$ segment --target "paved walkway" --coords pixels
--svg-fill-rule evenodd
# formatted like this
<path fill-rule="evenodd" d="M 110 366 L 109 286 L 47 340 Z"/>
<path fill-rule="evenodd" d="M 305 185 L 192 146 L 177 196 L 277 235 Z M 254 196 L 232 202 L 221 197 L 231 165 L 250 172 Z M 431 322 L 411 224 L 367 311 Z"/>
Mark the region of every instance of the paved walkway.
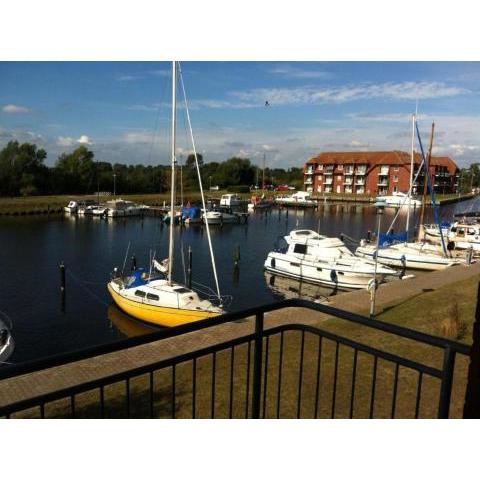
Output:
<path fill-rule="evenodd" d="M 159 341 L 113 353 L 0 381 L 0 406 L 85 382 L 175 356 L 187 352 L 222 342 L 254 331 L 253 318 L 240 322 L 234 322 L 206 329 L 166 340 Z M 381 286 L 377 294 L 377 310 L 398 301 L 402 301 L 427 291 L 433 290 L 445 285 L 480 275 L 480 263 L 469 266 L 455 266 L 446 270 L 420 275 L 416 278 L 388 283 Z M 272 312 L 266 315 L 265 323 L 266 327 L 286 323 L 294 323 L 315 324 L 327 316 L 307 309 L 289 308 L 281 311 Z M 357 313 L 369 312 L 369 293 L 365 291 L 356 291 L 338 295 L 327 300 L 329 305 Z"/>

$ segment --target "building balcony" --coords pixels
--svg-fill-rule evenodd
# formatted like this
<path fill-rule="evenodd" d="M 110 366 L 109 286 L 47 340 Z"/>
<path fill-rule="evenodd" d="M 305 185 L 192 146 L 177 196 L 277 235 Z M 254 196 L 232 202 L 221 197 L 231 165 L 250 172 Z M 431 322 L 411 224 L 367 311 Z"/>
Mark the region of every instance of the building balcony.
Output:
<path fill-rule="evenodd" d="M 366 167 L 363 168 L 359 167 L 355 170 L 356 175 L 357 174 L 358 175 L 365 175 L 366 173 Z"/>
<path fill-rule="evenodd" d="M 389 169 L 387 168 L 381 168 L 378 174 L 380 176 L 388 176 L 389 174 Z"/>
<path fill-rule="evenodd" d="M 346 185 L 352 185 L 353 183 L 353 179 L 351 178 L 345 178 L 344 183 Z"/>
<path fill-rule="evenodd" d="M 313 183 L 312 179 L 306 179 L 304 183 L 306 184 L 304 185 L 311 185 Z"/>
<path fill-rule="evenodd" d="M 379 181 L 377 184 L 377 186 L 383 187 L 387 187 L 388 185 L 388 181 Z"/>
<path fill-rule="evenodd" d="M 327 185 L 332 185 L 333 181 L 333 179 L 331 178 L 327 178 L 326 180 L 325 178 L 324 184 Z"/>
<path fill-rule="evenodd" d="M 313 169 L 312 167 L 308 167 L 306 171 L 305 170 L 305 174 L 310 175 L 308 174 L 313 174 Z"/>
<path fill-rule="evenodd" d="M 359 185 L 361 186 L 365 185 L 365 181 L 362 179 L 358 179 L 355 181 L 355 185 Z"/>

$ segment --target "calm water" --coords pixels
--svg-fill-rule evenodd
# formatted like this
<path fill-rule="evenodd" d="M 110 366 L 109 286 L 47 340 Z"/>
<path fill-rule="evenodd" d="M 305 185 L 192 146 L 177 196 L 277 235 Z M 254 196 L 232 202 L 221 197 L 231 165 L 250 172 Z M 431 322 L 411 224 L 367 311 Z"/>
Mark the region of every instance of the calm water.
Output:
<path fill-rule="evenodd" d="M 106 287 L 109 275 L 115 265 L 121 268 L 128 243 L 131 242 L 130 254 L 136 254 L 138 266 L 147 265 L 151 250 L 156 250 L 158 258 L 166 258 L 168 249 L 168 229 L 155 217 L 105 220 L 65 216 L 52 218 L 38 217 L 0 218 L 0 255 L 3 281 L 0 291 L 0 310 L 11 318 L 16 348 L 9 361 L 14 363 L 107 342 L 148 331 L 148 327 L 132 321 L 112 306 Z M 325 289 L 279 278 L 273 280 L 264 274 L 262 266 L 268 252 L 272 248 L 277 238 L 296 228 L 318 229 L 326 235 L 338 236 L 342 232 L 356 238 L 364 237 L 367 230 L 375 230 L 376 220 L 374 207 L 358 205 L 355 212 L 342 212 L 338 206 L 327 205 L 323 211 L 302 210 L 278 211 L 252 214 L 247 225 L 211 226 L 212 235 L 222 293 L 233 297 L 228 310 L 233 311 L 278 300 L 287 296 L 303 296 L 313 298 L 328 294 Z M 195 226 L 175 229 L 176 247 L 175 279 L 184 280 L 181 252 L 182 245 L 186 256 L 188 245 L 193 249 L 193 281 L 214 287 L 204 227 Z M 59 287 L 60 279 L 59 264 L 63 259 L 67 269 L 66 312 L 61 311 Z M 241 256 L 239 273 L 235 275 L 233 264 L 233 252 L 236 245 L 240 245 Z M 441 215 L 448 219 L 455 209 L 464 208 L 459 205 L 445 206 Z M 393 217 L 393 210 L 385 213 L 382 220 L 385 229 Z M 406 215 L 402 215 L 396 225 L 395 231 L 405 224 Z M 427 211 L 426 221 L 431 221 L 431 212 Z M 417 211 L 411 224 L 416 224 Z"/>

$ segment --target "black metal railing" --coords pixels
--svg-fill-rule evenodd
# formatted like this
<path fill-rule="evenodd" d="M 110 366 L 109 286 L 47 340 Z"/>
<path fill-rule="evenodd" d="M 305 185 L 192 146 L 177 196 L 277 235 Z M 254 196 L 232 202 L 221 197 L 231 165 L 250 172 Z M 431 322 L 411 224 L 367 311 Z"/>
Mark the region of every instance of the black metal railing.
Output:
<path fill-rule="evenodd" d="M 428 417 L 449 418 L 457 354 L 467 361 L 471 348 L 463 344 L 372 319 L 324 305 L 293 299 L 116 342 L 22 364 L 6 367 L 0 370 L 0 384 L 15 377 L 139 346 L 239 320 L 250 318 L 252 323 L 241 324 L 251 332 L 229 340 L 85 382 L 37 395 L 0 406 L 0 417 L 75 417 L 194 418 L 279 418 Z M 352 328 L 367 327 L 388 336 L 400 337 L 404 344 L 397 353 L 357 339 L 357 335 L 340 334 L 329 328 L 293 323 L 264 328 L 265 313 L 297 306 L 299 315 L 306 309 L 323 313 Z M 433 350 L 419 359 L 410 357 L 418 351 Z M 426 357 L 437 366 L 420 361 Z M 160 342 L 150 348 L 162 348 Z"/>

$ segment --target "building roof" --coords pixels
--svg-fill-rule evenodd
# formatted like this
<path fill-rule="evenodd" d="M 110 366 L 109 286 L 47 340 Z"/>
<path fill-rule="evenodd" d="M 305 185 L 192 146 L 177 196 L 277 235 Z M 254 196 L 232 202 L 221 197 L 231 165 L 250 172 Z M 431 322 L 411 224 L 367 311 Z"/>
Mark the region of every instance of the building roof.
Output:
<path fill-rule="evenodd" d="M 409 165 L 411 160 L 410 153 L 399 151 L 380 151 L 374 152 L 352 151 L 350 152 L 324 152 L 312 158 L 305 163 L 309 164 L 313 163 L 320 164 L 355 164 L 400 165 Z M 449 171 L 454 171 L 458 168 L 454 161 L 448 157 L 432 157 L 430 164 L 432 166 L 446 166 Z M 421 154 L 415 153 L 415 164 L 421 164 Z"/>

